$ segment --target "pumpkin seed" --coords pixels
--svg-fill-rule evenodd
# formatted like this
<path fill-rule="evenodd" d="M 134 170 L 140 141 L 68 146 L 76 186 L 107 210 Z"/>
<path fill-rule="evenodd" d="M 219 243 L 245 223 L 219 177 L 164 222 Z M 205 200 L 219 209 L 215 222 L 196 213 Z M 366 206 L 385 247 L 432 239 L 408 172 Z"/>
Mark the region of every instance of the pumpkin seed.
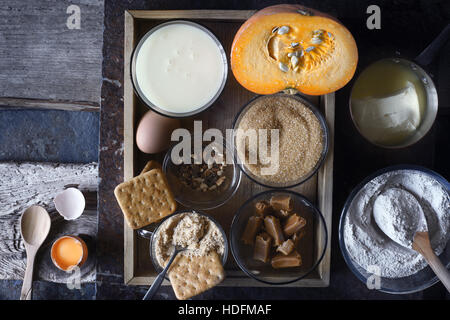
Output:
<path fill-rule="evenodd" d="M 327 32 L 328 37 L 333 38 L 333 35 L 329 32 Z"/>
<path fill-rule="evenodd" d="M 303 57 L 304 53 L 303 50 L 300 50 L 296 52 L 296 56 L 299 57 Z"/>
<path fill-rule="evenodd" d="M 277 30 L 277 34 L 282 35 L 287 34 L 290 30 L 291 29 L 287 26 L 283 26 Z"/>
<path fill-rule="evenodd" d="M 272 30 L 272 33 L 274 33 L 279 29 L 278 25 L 276 28 L 275 26 Z"/>
<path fill-rule="evenodd" d="M 297 66 L 292 70 L 295 72 L 297 72 L 299 68 L 299 66 Z"/>
<path fill-rule="evenodd" d="M 324 30 L 320 29 L 313 31 L 313 34 L 316 35 L 322 35 L 324 32 Z"/>
<path fill-rule="evenodd" d="M 299 9 L 298 11 L 297 9 L 297 12 L 305 16 L 310 16 L 312 15 L 311 12 L 310 12 L 303 10 Z"/>
<path fill-rule="evenodd" d="M 295 53 L 296 52 L 289 52 L 288 55 L 288 57 L 292 57 Z"/>
<path fill-rule="evenodd" d="M 299 42 L 292 42 L 291 45 L 292 48 L 294 48 L 298 46 L 299 44 Z"/>
<path fill-rule="evenodd" d="M 313 46 L 311 46 L 307 48 L 304 50 L 307 52 L 309 52 L 315 49 L 315 47 Z"/>
<path fill-rule="evenodd" d="M 289 69 L 287 65 L 281 62 L 279 62 L 279 69 L 284 72 L 287 72 Z"/>
<path fill-rule="evenodd" d="M 322 39 L 314 37 L 313 37 L 311 41 L 313 44 L 320 44 L 322 43 Z"/>
<path fill-rule="evenodd" d="M 291 60 L 291 63 L 294 67 L 298 65 L 299 59 L 298 60 L 297 56 L 292 56 L 290 62 Z"/>

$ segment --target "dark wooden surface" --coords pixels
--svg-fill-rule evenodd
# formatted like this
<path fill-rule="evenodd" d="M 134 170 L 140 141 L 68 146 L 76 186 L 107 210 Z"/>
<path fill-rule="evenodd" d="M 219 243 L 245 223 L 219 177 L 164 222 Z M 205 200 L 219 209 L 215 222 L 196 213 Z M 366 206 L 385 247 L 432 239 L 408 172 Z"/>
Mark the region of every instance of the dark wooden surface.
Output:
<path fill-rule="evenodd" d="M 66 25 L 67 18 L 71 15 L 65 12 L 71 3 L 64 1 L 42 0 L 25 1 L 20 0 L 2 1 L 0 8 L 0 97 L 43 99 L 50 100 L 84 101 L 94 106 L 99 106 L 101 83 L 101 65 L 103 0 L 78 1 L 73 3 L 80 7 L 80 14 L 81 20 L 80 29 L 69 29 Z"/>
<path fill-rule="evenodd" d="M 332 246 L 331 285 L 327 288 L 229 288 L 225 287 L 215 288 L 197 297 L 197 299 L 403 299 L 449 298 L 444 288 L 440 283 L 427 290 L 414 294 L 395 296 L 369 290 L 350 272 L 341 255 L 337 237 L 338 221 L 343 204 L 353 187 L 373 171 L 393 164 L 406 163 L 422 165 L 433 169 L 450 179 L 449 130 L 450 126 L 449 109 L 450 44 L 447 45 L 428 70 L 433 74 L 439 93 L 441 111 L 434 127 L 426 137 L 414 146 L 400 150 L 386 150 L 370 145 L 357 132 L 350 118 L 348 106 L 349 92 L 352 82 L 336 94 L 336 126 Z M 100 145 L 100 169 L 101 182 L 99 188 L 99 224 L 97 281 L 97 298 L 140 299 L 146 291 L 146 287 L 128 287 L 123 285 L 123 218 L 113 196 L 113 188 L 123 180 L 123 91 L 111 82 L 123 83 L 123 12 L 127 9 L 261 9 L 278 1 L 174 1 L 170 0 L 144 1 L 106 1 L 105 3 L 105 15 L 103 77 L 111 80 L 103 81 L 102 94 Z M 422 0 L 372 1 L 328 0 L 310 1 L 283 1 L 303 4 L 332 14 L 342 21 L 354 35 L 358 45 L 360 57 L 358 72 L 372 61 L 389 56 L 402 56 L 412 59 L 421 52 L 450 20 L 450 2 L 443 0 Z M 366 26 L 366 7 L 371 4 L 378 4 L 382 11 L 382 30 L 368 30 Z M 170 287 L 161 289 L 158 299 L 174 299 L 173 291 Z"/>

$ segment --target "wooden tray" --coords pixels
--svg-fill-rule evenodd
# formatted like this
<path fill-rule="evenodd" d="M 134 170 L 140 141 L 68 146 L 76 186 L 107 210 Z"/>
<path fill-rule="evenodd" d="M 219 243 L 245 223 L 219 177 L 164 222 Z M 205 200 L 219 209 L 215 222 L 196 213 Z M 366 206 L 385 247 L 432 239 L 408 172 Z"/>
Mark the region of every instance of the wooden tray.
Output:
<path fill-rule="evenodd" d="M 130 74 L 130 62 L 133 49 L 143 35 L 154 26 L 168 19 L 187 19 L 195 21 L 209 28 L 220 40 L 229 58 L 231 45 L 234 36 L 241 24 L 252 15 L 255 11 L 225 10 L 173 10 L 169 11 L 125 11 L 124 59 L 124 179 L 127 180 L 139 174 L 146 162 L 152 158 L 161 161 L 164 155 L 147 155 L 138 151 L 135 144 L 135 128 L 140 118 L 149 109 L 134 95 Z M 308 197 L 312 202 L 317 204 L 325 218 L 328 231 L 328 243 L 325 255 L 319 266 L 308 277 L 287 286 L 306 287 L 325 287 L 329 285 L 330 271 L 330 248 L 332 213 L 333 157 L 334 123 L 334 93 L 318 97 L 308 97 L 324 114 L 330 130 L 330 144 L 329 151 L 324 163 L 316 175 L 300 186 L 292 189 Z M 225 88 L 220 97 L 210 109 L 192 118 L 183 119 L 183 127 L 192 127 L 193 120 L 203 120 L 203 131 L 210 127 L 222 129 L 231 128 L 233 120 L 239 109 L 255 95 L 238 84 L 230 70 Z M 136 233 L 124 222 L 124 280 L 126 284 L 135 285 L 149 285 L 156 275 L 149 256 L 149 241 L 138 237 Z M 261 192 L 264 188 L 252 182 L 243 174 L 241 184 L 235 196 L 224 205 L 216 209 L 205 211 L 215 217 L 228 233 L 234 213 L 244 201 L 254 194 Z M 226 266 L 227 278 L 221 285 L 228 286 L 243 286 L 247 287 L 262 286 L 269 286 L 248 277 L 239 269 L 230 253 Z"/>

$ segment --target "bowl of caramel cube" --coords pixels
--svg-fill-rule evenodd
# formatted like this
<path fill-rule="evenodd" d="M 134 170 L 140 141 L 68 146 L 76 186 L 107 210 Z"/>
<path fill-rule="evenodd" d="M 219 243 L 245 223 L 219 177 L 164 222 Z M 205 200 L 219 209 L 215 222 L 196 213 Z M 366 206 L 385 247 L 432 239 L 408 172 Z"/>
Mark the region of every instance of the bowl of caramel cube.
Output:
<path fill-rule="evenodd" d="M 288 190 L 269 190 L 255 195 L 246 201 L 237 211 L 232 222 L 230 236 L 231 252 L 240 268 L 249 276 L 263 283 L 278 285 L 291 283 L 309 276 L 314 278 L 314 274 L 325 253 L 328 240 L 328 233 L 323 216 L 316 206 L 305 197 L 298 193 Z"/>

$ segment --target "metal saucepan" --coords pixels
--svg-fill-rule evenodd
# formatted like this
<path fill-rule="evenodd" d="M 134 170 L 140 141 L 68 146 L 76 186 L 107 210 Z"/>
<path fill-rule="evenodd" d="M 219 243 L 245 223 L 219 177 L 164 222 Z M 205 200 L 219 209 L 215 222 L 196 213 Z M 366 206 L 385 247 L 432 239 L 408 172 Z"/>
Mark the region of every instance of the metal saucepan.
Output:
<path fill-rule="evenodd" d="M 368 141 L 376 145 L 387 148 L 401 148 L 409 146 L 420 140 L 431 129 L 436 117 L 438 109 L 438 97 L 435 85 L 431 77 L 422 67 L 428 66 L 434 59 L 440 50 L 450 37 L 450 24 L 448 24 L 433 42 L 418 56 L 412 61 L 400 58 L 386 58 L 391 61 L 402 64 L 408 67 L 416 74 L 423 84 L 426 95 L 426 109 L 420 125 L 414 134 L 403 142 L 403 143 L 390 146 L 378 144 L 369 140 Z M 351 93 L 349 103 L 351 116 L 354 124 L 362 135 L 361 130 L 359 129 L 352 113 L 352 107 L 351 103 L 352 97 Z M 381 60 L 374 62 L 375 64 Z M 353 94 L 354 85 L 352 91 Z"/>

